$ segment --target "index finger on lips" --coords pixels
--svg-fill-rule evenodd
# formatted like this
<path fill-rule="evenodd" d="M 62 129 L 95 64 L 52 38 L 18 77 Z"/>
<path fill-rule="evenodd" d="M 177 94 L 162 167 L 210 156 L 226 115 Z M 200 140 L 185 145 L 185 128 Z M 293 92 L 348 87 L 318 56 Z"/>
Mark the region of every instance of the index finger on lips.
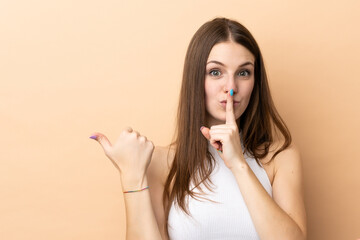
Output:
<path fill-rule="evenodd" d="M 226 113 L 226 121 L 227 125 L 229 123 L 235 123 L 236 120 L 235 119 L 234 111 L 233 106 L 233 95 L 232 97 L 230 93 L 233 93 L 233 89 L 231 89 L 229 93 L 227 95 Z"/>

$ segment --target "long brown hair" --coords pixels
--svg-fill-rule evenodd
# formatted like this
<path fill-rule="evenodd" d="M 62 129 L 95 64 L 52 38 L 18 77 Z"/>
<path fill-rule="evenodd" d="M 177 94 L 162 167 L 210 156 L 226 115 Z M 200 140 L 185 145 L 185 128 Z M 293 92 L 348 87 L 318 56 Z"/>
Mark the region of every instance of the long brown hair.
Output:
<path fill-rule="evenodd" d="M 189 214 L 185 199 L 187 195 L 195 198 L 201 196 L 189 188 L 192 182 L 203 193 L 199 185 L 203 183 L 209 190 L 212 183 L 209 177 L 214 168 L 215 162 L 208 148 L 208 142 L 200 131 L 200 127 L 206 124 L 205 92 L 204 85 L 206 70 L 206 64 L 210 51 L 215 44 L 231 40 L 240 44 L 248 49 L 255 57 L 255 81 L 249 104 L 245 111 L 237 121 L 238 129 L 242 131 L 243 144 L 246 151 L 260 164 L 260 159 L 265 157 L 269 152 L 269 148 L 274 142 L 274 131 L 280 130 L 284 140 L 282 147 L 273 155 L 270 161 L 278 154 L 291 145 L 291 135 L 286 125 L 278 113 L 276 109 L 271 96 L 262 56 L 257 43 L 249 31 L 242 25 L 236 21 L 225 18 L 216 18 L 207 22 L 200 27 L 191 40 L 186 55 L 184 65 L 182 83 L 177 114 L 177 124 L 173 139 L 175 139 L 169 146 L 175 146 L 175 155 L 165 185 L 163 196 L 165 215 L 165 230 L 168 234 L 168 218 L 171 204 L 174 200 L 185 213 Z"/>

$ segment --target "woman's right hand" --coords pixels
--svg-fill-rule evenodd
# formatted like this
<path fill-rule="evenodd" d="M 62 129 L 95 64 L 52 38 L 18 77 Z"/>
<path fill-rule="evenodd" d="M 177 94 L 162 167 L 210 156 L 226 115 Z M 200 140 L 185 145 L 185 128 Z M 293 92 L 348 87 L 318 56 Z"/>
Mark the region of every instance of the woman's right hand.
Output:
<path fill-rule="evenodd" d="M 119 137 L 113 146 L 105 135 L 100 133 L 94 133 L 91 138 L 92 138 L 99 142 L 103 149 L 106 155 L 112 162 L 119 171 L 121 178 L 129 183 L 129 184 L 136 183 L 143 180 L 145 177 L 147 169 L 150 163 L 152 154 L 154 150 L 154 146 L 152 142 L 146 139 L 146 137 L 141 135 L 130 127 L 127 127 L 121 132 Z"/>

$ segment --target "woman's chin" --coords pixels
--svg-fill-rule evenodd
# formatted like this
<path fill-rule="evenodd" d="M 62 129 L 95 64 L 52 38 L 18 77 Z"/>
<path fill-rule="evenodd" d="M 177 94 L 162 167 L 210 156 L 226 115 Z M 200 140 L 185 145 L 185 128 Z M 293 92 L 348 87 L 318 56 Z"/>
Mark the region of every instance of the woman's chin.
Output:
<path fill-rule="evenodd" d="M 208 119 L 208 120 L 207 122 L 209 127 L 216 125 L 218 125 L 225 124 L 226 122 L 226 120 L 225 119 L 211 118 L 213 119 Z"/>

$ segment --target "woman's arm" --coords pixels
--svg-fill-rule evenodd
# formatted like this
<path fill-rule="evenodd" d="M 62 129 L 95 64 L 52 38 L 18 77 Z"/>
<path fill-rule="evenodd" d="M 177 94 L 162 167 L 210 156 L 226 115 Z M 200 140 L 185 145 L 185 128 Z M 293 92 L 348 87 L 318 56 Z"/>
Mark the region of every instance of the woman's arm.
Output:
<path fill-rule="evenodd" d="M 126 211 L 126 239 L 129 240 L 147 239 L 156 240 L 162 240 L 160 233 L 155 217 L 151 202 L 149 189 L 138 192 L 128 193 L 124 193 L 124 199 Z M 130 182 L 126 180 L 126 177 L 122 177 L 121 181 L 122 185 L 123 191 L 141 189 L 149 185 L 146 176 L 143 182 Z"/>
<path fill-rule="evenodd" d="M 167 161 L 173 159 L 175 153 L 171 151 L 168 157 L 168 153 L 169 147 L 161 147 L 157 146 L 154 151 L 150 166 L 148 167 L 147 176 L 149 183 L 150 196 L 155 216 L 160 232 L 161 236 L 163 240 L 169 240 L 169 236 L 167 234 L 165 220 L 165 213 L 164 208 L 163 199 L 163 195 L 165 184 L 169 171 L 169 166 L 172 164 Z"/>
<path fill-rule="evenodd" d="M 211 129 L 204 127 L 200 129 L 206 139 L 207 138 L 214 147 L 221 150 L 220 156 L 228 168 L 233 172 L 256 229 L 259 235 L 262 240 L 272 239 L 281 240 L 281 239 L 290 240 L 306 239 L 306 221 L 304 204 L 303 199 L 301 162 L 298 150 L 294 145 L 279 153 L 273 161 L 275 161 L 275 175 L 273 183 L 273 200 L 269 195 L 250 168 L 244 157 L 233 107 L 233 96 L 228 92 L 226 107 L 226 123 L 224 124 L 211 126 Z"/>
<path fill-rule="evenodd" d="M 158 156 L 155 152 L 153 143 L 130 128 L 121 133 L 117 141 L 113 146 L 104 134 L 96 133 L 91 137 L 98 141 L 103 148 L 106 155 L 113 163 L 119 171 L 123 192 L 143 189 L 148 186 L 153 187 L 152 191 L 158 188 L 161 177 L 154 171 L 158 168 L 153 166 L 159 161 L 155 160 Z M 126 213 L 126 239 L 129 240 L 162 240 L 161 236 L 155 216 L 150 195 L 149 188 L 138 192 L 123 193 Z M 149 174 L 151 177 L 147 178 Z"/>
<path fill-rule="evenodd" d="M 240 165 L 232 170 L 249 211 L 257 231 L 262 240 L 273 239 L 282 240 L 280 239 L 289 240 L 306 239 L 306 217 L 303 199 L 302 174 L 302 170 L 300 156 L 296 147 L 292 146 L 277 155 L 275 159 L 275 174 L 273 184 L 273 198 L 270 197 L 248 165 L 247 163 Z"/>
<path fill-rule="evenodd" d="M 149 186 L 148 190 L 135 193 L 124 193 L 124 197 L 126 210 L 127 232 L 127 239 L 157 239 L 168 240 L 165 229 L 165 214 L 164 212 L 162 195 L 164 190 L 164 179 L 167 175 L 166 155 L 167 153 L 166 148 L 157 146 L 154 151 L 147 171 L 146 178 L 148 185 L 144 182 L 143 184 L 138 183 L 138 188 L 135 186 L 132 188 L 129 185 L 125 184 L 126 180 L 121 182 L 125 192 L 127 189 L 141 189 L 144 187 Z"/>

